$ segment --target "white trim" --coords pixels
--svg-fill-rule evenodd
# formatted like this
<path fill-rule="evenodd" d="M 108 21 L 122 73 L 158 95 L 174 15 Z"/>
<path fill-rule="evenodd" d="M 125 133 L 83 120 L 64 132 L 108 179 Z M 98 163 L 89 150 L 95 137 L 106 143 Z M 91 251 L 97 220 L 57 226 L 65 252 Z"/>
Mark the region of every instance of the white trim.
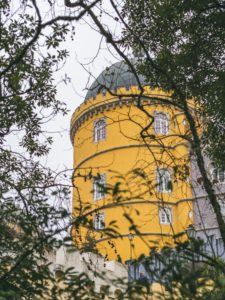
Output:
<path fill-rule="evenodd" d="M 167 135 L 169 134 L 170 126 L 170 121 L 169 114 L 165 112 L 161 111 L 158 111 L 154 113 L 154 125 L 153 123 L 155 133 L 161 135 Z M 159 117 L 161 116 L 159 115 L 167 117 L 164 119 Z M 157 121 L 157 117 L 159 118 Z"/>
<path fill-rule="evenodd" d="M 225 182 L 225 171 L 221 168 L 215 168 L 215 167 L 211 169 L 210 172 L 212 182 L 216 184 L 224 184 Z M 223 174 L 223 181 L 220 180 L 220 172 L 224 173 Z M 216 170 L 216 177 L 215 175 L 214 177 L 215 174 L 213 174 Z"/>
<path fill-rule="evenodd" d="M 172 208 L 170 207 L 160 207 L 159 210 L 159 220 L 160 224 L 163 224 L 168 225 L 172 224 Z"/>
<path fill-rule="evenodd" d="M 171 174 L 170 169 L 166 168 L 157 168 L 156 173 L 156 187 L 158 192 L 165 193 L 171 193 L 172 191 L 173 190 L 168 188 L 169 182 L 171 182 L 171 187 L 172 185 L 172 178 Z M 160 173 L 161 171 L 161 175 Z M 164 175 L 163 173 L 164 171 Z"/>
<path fill-rule="evenodd" d="M 94 177 L 93 182 L 93 200 L 99 200 L 105 198 L 105 190 L 104 190 L 106 186 L 106 174 L 99 174 L 100 176 L 100 178 L 96 176 Z"/>
<path fill-rule="evenodd" d="M 105 216 L 104 212 L 100 212 L 94 215 L 94 229 L 99 230 L 101 230 L 105 228 Z"/>
<path fill-rule="evenodd" d="M 96 120 L 95 120 L 93 124 L 93 142 L 96 143 L 97 143 L 106 139 L 106 126 L 107 126 L 106 122 L 106 118 L 101 118 Z M 104 124 L 98 128 L 96 128 L 96 127 L 98 123 L 99 122 L 104 122 Z"/>

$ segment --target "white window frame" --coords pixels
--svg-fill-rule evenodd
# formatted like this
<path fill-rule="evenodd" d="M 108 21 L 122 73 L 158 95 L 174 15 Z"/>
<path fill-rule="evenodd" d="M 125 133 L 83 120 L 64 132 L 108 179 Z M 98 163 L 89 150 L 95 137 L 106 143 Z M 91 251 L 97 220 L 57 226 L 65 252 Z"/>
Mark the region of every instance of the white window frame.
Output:
<path fill-rule="evenodd" d="M 218 184 L 222 184 L 225 183 L 225 171 L 221 168 L 213 168 L 211 171 L 211 175 L 212 181 L 215 181 L 217 185 Z M 221 175 L 223 178 L 223 180 L 221 180 Z"/>
<path fill-rule="evenodd" d="M 94 177 L 93 186 L 93 199 L 95 200 L 99 200 L 105 198 L 105 194 L 106 180 L 106 175 L 104 174 L 99 174 L 98 176 Z"/>
<path fill-rule="evenodd" d="M 157 134 L 166 135 L 170 134 L 169 133 L 169 118 L 167 113 L 161 112 L 157 112 L 154 117 L 154 129 Z"/>
<path fill-rule="evenodd" d="M 170 170 L 166 168 L 158 168 L 157 170 L 156 177 L 157 191 L 163 193 L 171 193 L 172 191 L 172 189 L 169 189 L 169 183 L 170 181 L 172 186 L 172 181 L 171 174 Z"/>
<path fill-rule="evenodd" d="M 168 225 L 172 224 L 172 208 L 168 207 L 160 207 L 159 210 L 159 220 L 160 224 L 163 224 Z"/>
<path fill-rule="evenodd" d="M 94 229 L 97 230 L 101 230 L 105 228 L 105 214 L 101 212 L 102 213 L 98 213 L 94 215 Z"/>
<path fill-rule="evenodd" d="M 106 139 L 106 120 L 104 118 L 100 118 L 102 119 L 99 119 L 94 122 L 93 131 L 93 141 L 97 143 L 98 142 Z"/>

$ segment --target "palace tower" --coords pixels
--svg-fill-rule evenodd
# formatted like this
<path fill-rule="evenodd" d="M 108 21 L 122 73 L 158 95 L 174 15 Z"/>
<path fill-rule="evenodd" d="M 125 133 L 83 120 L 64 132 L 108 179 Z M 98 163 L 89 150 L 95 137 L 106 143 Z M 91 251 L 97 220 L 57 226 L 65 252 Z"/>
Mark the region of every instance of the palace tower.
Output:
<path fill-rule="evenodd" d="M 71 140 L 74 147 L 74 169 L 73 214 L 75 225 L 72 231 L 73 237 L 78 246 L 88 249 L 95 244 L 99 252 L 110 259 L 120 258 L 124 261 L 137 257 L 141 254 L 148 255 L 151 247 L 161 247 L 165 245 L 174 243 L 174 239 L 181 237 L 187 227 L 193 223 L 192 200 L 189 173 L 189 148 L 182 138 L 188 131 L 184 114 L 177 107 L 170 104 L 170 95 L 159 89 L 152 89 L 145 81 L 143 77 L 138 77 L 143 88 L 143 93 L 139 87 L 135 77 L 124 62 L 119 62 L 104 70 L 91 86 L 87 93 L 85 100 L 74 112 L 71 122 Z"/>

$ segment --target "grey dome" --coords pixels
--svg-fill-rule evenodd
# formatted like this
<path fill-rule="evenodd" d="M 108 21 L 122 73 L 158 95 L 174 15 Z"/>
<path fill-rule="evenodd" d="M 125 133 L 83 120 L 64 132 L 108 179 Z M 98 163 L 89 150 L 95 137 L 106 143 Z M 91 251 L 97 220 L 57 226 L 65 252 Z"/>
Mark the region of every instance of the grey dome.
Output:
<path fill-rule="evenodd" d="M 138 86 L 138 83 L 136 78 L 132 72 L 127 64 L 123 61 L 114 64 L 104 70 L 97 78 L 92 84 L 90 88 L 89 88 L 85 98 L 85 101 L 89 99 L 90 98 L 94 98 L 100 93 L 105 93 L 108 88 L 110 90 L 115 91 L 122 87 L 128 89 L 132 86 Z M 139 74 L 139 79 L 141 83 L 142 87 L 146 85 L 146 83 L 143 76 Z M 106 90 L 105 87 L 107 88 Z"/>

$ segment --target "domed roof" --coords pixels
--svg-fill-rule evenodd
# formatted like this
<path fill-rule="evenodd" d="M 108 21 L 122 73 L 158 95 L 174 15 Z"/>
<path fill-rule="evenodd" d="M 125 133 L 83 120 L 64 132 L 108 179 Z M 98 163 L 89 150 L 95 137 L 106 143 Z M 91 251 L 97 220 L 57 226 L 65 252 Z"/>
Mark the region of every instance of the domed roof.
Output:
<path fill-rule="evenodd" d="M 105 93 L 108 89 L 114 91 L 122 87 L 128 89 L 132 86 L 138 86 L 138 83 L 136 78 L 132 72 L 127 64 L 123 61 L 114 64 L 109 67 L 106 68 L 97 78 L 92 84 L 87 93 L 85 99 L 85 101 L 92 97 L 94 98 L 100 93 Z M 146 86 L 146 83 L 143 76 L 139 74 L 139 79 L 142 86 Z M 134 60 L 131 61 L 134 62 Z"/>

